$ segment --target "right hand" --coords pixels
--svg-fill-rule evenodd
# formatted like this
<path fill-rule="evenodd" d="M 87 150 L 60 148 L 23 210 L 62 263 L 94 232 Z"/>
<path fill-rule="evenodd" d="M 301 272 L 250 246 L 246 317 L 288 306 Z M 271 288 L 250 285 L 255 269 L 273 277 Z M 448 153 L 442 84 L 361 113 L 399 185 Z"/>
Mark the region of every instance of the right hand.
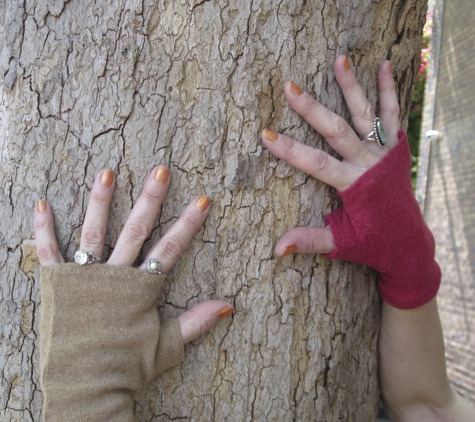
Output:
<path fill-rule="evenodd" d="M 379 68 L 380 111 L 379 115 L 386 131 L 387 143 L 382 149 L 374 142 L 361 141 L 359 136 L 365 136 L 373 130 L 375 112 L 353 72 L 347 57 L 341 56 L 336 59 L 334 67 L 335 74 L 353 119 L 354 131 L 345 120 L 319 103 L 309 94 L 301 89 L 293 82 L 286 83 L 284 90 L 285 96 L 290 105 L 316 130 L 323 135 L 331 147 L 344 158 L 341 161 L 322 151 L 296 141 L 284 135 L 273 132 L 267 129 L 263 131 L 261 137 L 264 144 L 273 154 L 300 170 L 332 186 L 341 192 L 352 186 L 359 177 L 376 164 L 398 143 L 399 117 L 399 107 L 390 62 L 385 60 Z M 275 248 L 276 255 L 283 256 L 295 253 L 331 253 L 335 248 L 335 243 L 331 229 L 327 226 L 323 228 L 311 227 L 301 227 L 293 228 L 280 239 Z"/>

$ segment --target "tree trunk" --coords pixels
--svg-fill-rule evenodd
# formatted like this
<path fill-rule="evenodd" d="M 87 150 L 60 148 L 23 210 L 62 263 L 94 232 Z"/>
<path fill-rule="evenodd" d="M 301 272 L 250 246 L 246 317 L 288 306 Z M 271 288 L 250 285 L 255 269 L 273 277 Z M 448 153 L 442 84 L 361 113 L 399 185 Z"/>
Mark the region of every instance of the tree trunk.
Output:
<path fill-rule="evenodd" d="M 54 208 L 58 241 L 63 254 L 70 262 L 79 243 L 81 226 L 94 176 L 101 168 L 112 168 L 118 176 L 106 241 L 106 254 L 110 252 L 151 168 L 158 163 L 170 166 L 172 178 L 171 190 L 144 253 L 160 237 L 194 196 L 206 193 L 212 198 L 212 209 L 204 227 L 169 275 L 164 294 L 163 314 L 175 316 L 203 300 L 222 297 L 233 302 L 237 312 L 186 348 L 186 361 L 152 384 L 138 399 L 136 413 L 140 421 L 192 420 L 197 421 L 375 421 L 378 401 L 377 354 L 380 302 L 372 269 L 308 254 L 277 259 L 272 252 L 277 239 L 289 228 L 299 225 L 323 226 L 325 215 L 339 206 L 334 190 L 271 156 L 262 146 L 259 133 L 266 126 L 328 151 L 325 141 L 288 107 L 283 96 L 283 82 L 292 79 L 335 112 L 350 117 L 331 69 L 336 55 L 347 53 L 373 104 L 377 98 L 377 68 L 382 59 L 391 58 L 402 105 L 402 121 L 407 115 L 412 86 L 419 61 L 420 36 L 427 3 L 415 0 L 265 1 L 261 0 L 215 1 L 61 1 L 33 0 L 24 2 L 0 1 L 1 66 L 0 95 L 1 188 L 0 255 L 1 280 L 0 313 L 0 419 L 6 421 L 40 421 L 42 400 L 38 376 L 39 281 L 34 248 L 33 209 L 36 201 L 45 197 Z"/>

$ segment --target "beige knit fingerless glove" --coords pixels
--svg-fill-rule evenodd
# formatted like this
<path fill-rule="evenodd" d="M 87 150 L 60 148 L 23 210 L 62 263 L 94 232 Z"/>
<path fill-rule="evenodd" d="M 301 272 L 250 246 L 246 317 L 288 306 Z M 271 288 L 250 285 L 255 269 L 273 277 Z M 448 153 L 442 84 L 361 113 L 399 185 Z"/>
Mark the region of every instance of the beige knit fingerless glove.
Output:
<path fill-rule="evenodd" d="M 74 264 L 63 264 L 52 267 L 41 267 L 41 304 L 42 310 L 40 340 L 40 370 L 44 401 L 43 417 L 45 422 L 118 421 L 134 421 L 134 395 L 162 372 L 182 361 L 185 352 L 177 320 L 160 321 L 156 306 L 156 301 L 163 283 L 164 277 L 133 268 L 97 264 L 81 266 Z"/>

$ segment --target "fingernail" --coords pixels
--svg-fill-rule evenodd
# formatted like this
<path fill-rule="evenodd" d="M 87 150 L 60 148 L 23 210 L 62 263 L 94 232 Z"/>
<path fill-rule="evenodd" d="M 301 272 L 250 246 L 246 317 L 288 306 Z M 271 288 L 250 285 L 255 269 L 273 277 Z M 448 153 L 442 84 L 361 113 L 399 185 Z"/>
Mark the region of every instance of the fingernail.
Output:
<path fill-rule="evenodd" d="M 169 177 L 170 171 L 168 168 L 164 167 L 158 167 L 155 174 L 155 180 L 158 182 L 162 183 L 166 183 L 167 182 Z"/>
<path fill-rule="evenodd" d="M 110 187 L 112 184 L 114 180 L 114 172 L 111 170 L 103 170 L 101 176 L 100 181 L 103 186 Z"/>
<path fill-rule="evenodd" d="M 344 63 L 344 69 L 348 71 L 349 70 L 351 69 L 351 65 L 347 57 L 346 56 Z"/>
<path fill-rule="evenodd" d="M 223 308 L 217 315 L 218 318 L 220 319 L 231 314 L 234 310 L 234 308 L 230 307 L 225 307 L 227 308 Z"/>
<path fill-rule="evenodd" d="M 39 200 L 37 203 L 36 208 L 38 212 L 42 212 L 46 210 L 47 205 L 45 200 Z"/>
<path fill-rule="evenodd" d="M 286 247 L 282 256 L 288 256 L 288 255 L 296 253 L 298 249 L 296 245 L 291 245 L 287 247 Z"/>
<path fill-rule="evenodd" d="M 299 96 L 303 93 L 302 89 L 296 84 L 292 81 L 290 83 L 290 88 L 291 92 Z"/>
<path fill-rule="evenodd" d="M 279 135 L 271 130 L 269 129 L 265 129 L 264 132 L 264 136 L 270 141 L 275 142 L 278 138 Z"/>
<path fill-rule="evenodd" d="M 199 197 L 196 203 L 196 207 L 200 209 L 201 211 L 205 211 L 209 206 L 211 201 L 210 202 L 210 198 L 206 195 L 203 195 Z"/>

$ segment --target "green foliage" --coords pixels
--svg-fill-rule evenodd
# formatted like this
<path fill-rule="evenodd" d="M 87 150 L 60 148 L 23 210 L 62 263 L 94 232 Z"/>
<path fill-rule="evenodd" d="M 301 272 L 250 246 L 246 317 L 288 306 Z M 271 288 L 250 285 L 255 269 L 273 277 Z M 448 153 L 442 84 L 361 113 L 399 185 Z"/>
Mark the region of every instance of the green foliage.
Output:
<path fill-rule="evenodd" d="M 423 30 L 421 54 L 421 63 L 416 77 L 416 81 L 413 94 L 412 103 L 409 114 L 409 121 L 407 134 L 411 149 L 411 153 L 413 158 L 412 179 L 414 184 L 417 171 L 417 163 L 419 155 L 419 149 L 421 130 L 425 85 L 427 76 L 430 53 L 430 42 L 432 37 L 433 19 L 433 11 L 429 10 L 426 19 L 426 23 Z"/>

